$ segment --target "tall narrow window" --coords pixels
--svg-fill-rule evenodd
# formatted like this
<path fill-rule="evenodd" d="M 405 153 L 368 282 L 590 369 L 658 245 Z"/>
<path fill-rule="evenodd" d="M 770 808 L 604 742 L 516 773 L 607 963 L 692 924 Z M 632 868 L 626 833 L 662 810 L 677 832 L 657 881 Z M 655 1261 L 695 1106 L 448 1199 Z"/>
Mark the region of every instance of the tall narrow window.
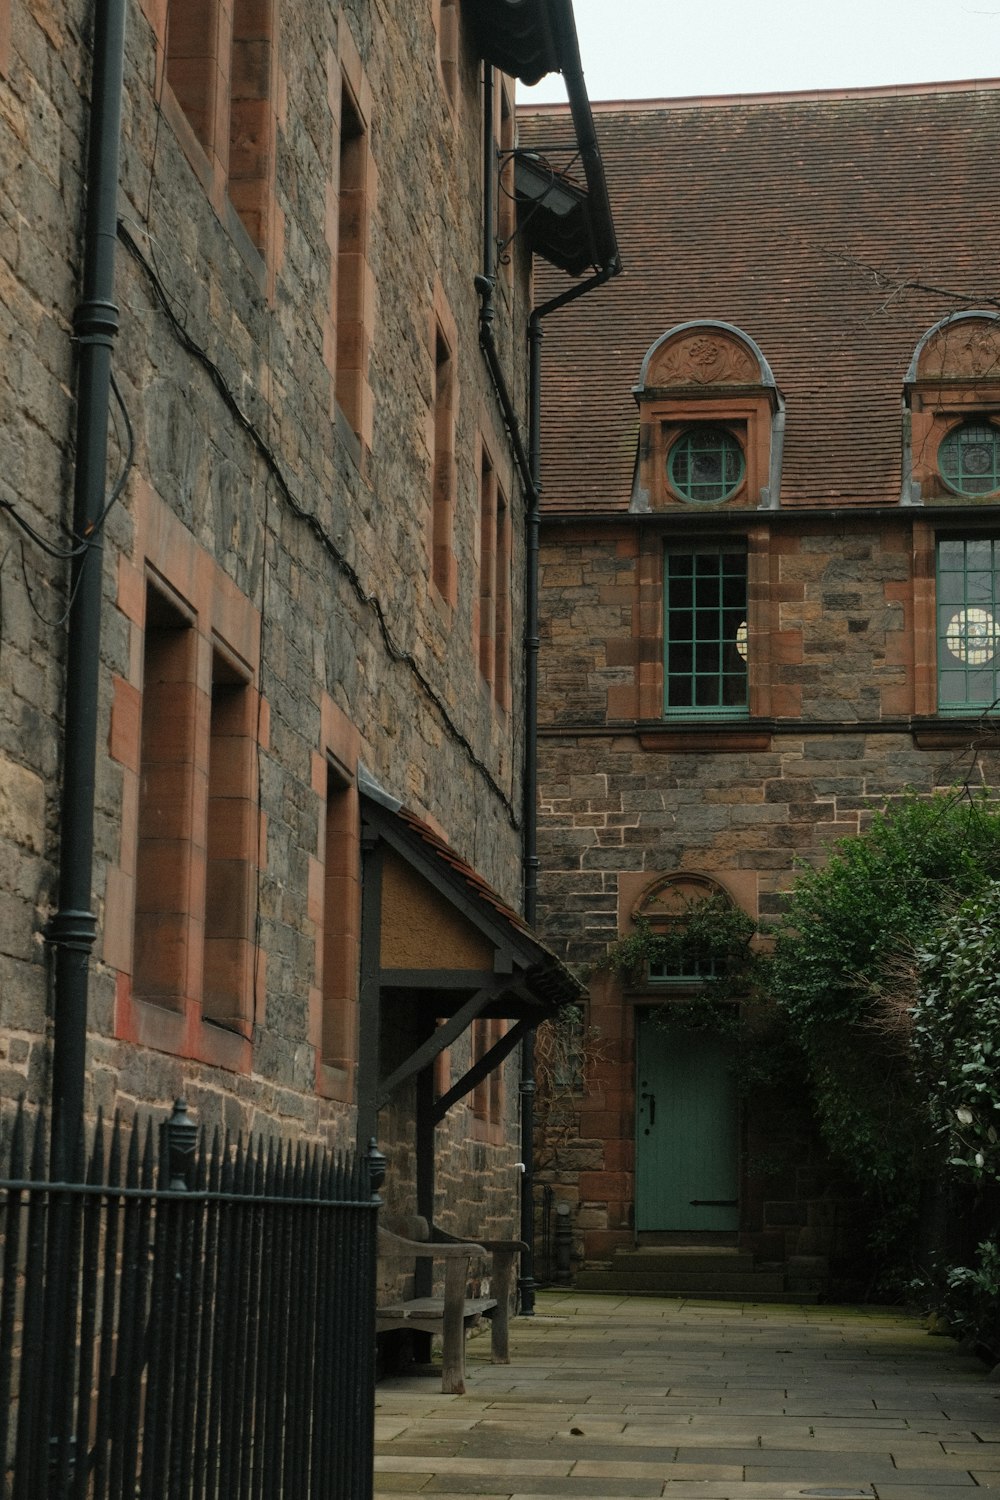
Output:
<path fill-rule="evenodd" d="M 11 34 L 10 0 L 0 0 L 0 76 L 6 76 L 10 68 Z"/>
<path fill-rule="evenodd" d="M 203 0 L 170 0 L 167 10 L 166 57 L 166 76 L 171 89 L 199 142 L 209 155 L 213 153 L 217 94 L 220 82 L 220 46 L 218 6 Z"/>
<path fill-rule="evenodd" d="M 147 585 L 144 645 L 133 971 L 133 992 L 142 999 L 174 1009 L 182 1009 L 188 986 L 191 933 L 192 861 L 196 741 L 196 633 L 190 620 L 151 583 Z"/>
<path fill-rule="evenodd" d="M 435 337 L 433 399 L 432 531 L 432 578 L 443 597 L 454 604 L 457 582 L 457 571 L 453 548 L 455 465 L 454 442 L 454 373 L 452 355 L 442 329 L 437 324 Z"/>
<path fill-rule="evenodd" d="M 273 176 L 274 111 L 272 101 L 273 0 L 169 0 L 165 26 L 165 69 L 171 92 L 209 161 L 214 182 L 223 188 L 255 248 L 265 250 Z"/>
<path fill-rule="evenodd" d="M 937 580 L 938 702 L 941 712 L 981 712 L 994 706 L 1000 698 L 1000 540 L 988 537 L 943 539 L 938 543 Z"/>
<path fill-rule="evenodd" d="M 272 178 L 271 155 L 272 140 L 271 69 L 271 7 L 256 0 L 234 0 L 229 128 L 228 181 L 230 199 L 253 244 L 260 250 L 265 249 L 267 234 L 267 216 Z"/>
<path fill-rule="evenodd" d="M 202 1001 L 203 1018 L 245 1033 L 250 1014 L 253 976 L 252 932 L 254 832 L 252 695 L 245 674 L 218 649 L 213 654 L 208 781 L 208 807 L 204 977 Z"/>
<path fill-rule="evenodd" d="M 325 1065 L 345 1071 L 353 1066 L 354 1045 L 352 1008 L 356 985 L 353 970 L 357 959 L 356 894 L 359 877 L 356 799 L 352 791 L 352 781 L 335 766 L 327 763 L 327 778 L 324 877 L 322 1054 Z"/>
<path fill-rule="evenodd" d="M 478 643 L 479 670 L 489 684 L 494 681 L 496 636 L 497 526 L 497 488 L 495 470 L 483 448 L 480 469 L 480 567 L 479 590 Z"/>
<path fill-rule="evenodd" d="M 747 645 L 747 552 L 730 548 L 668 548 L 664 564 L 664 612 L 665 686 L 664 711 L 667 716 L 720 717 L 748 713 Z"/>
<path fill-rule="evenodd" d="M 487 1127 L 500 1127 L 504 1103 L 503 1066 L 498 1065 L 474 1086 L 472 1097 L 473 1114 L 476 1121 Z M 506 1033 L 507 1022 L 496 1018 L 479 1018 L 473 1023 L 472 1038 L 472 1062 L 476 1063 L 486 1056 Z"/>
<path fill-rule="evenodd" d="M 502 708 L 508 707 L 510 699 L 511 568 L 511 525 L 510 510 L 502 492 L 498 487 L 496 497 L 495 540 L 495 587 L 493 688 L 496 702 Z"/>
<path fill-rule="evenodd" d="M 458 0 L 438 0 L 436 18 L 438 63 L 447 98 L 452 105 L 456 103 L 458 91 L 458 35 L 459 27 Z"/>
<path fill-rule="evenodd" d="M 367 384 L 368 336 L 365 324 L 365 295 L 367 262 L 368 209 L 366 189 L 367 143 L 364 123 L 352 93 L 345 82 L 342 87 L 339 167 L 338 240 L 336 351 L 336 388 L 337 400 L 353 431 L 361 436 L 363 427 L 363 394 Z"/>

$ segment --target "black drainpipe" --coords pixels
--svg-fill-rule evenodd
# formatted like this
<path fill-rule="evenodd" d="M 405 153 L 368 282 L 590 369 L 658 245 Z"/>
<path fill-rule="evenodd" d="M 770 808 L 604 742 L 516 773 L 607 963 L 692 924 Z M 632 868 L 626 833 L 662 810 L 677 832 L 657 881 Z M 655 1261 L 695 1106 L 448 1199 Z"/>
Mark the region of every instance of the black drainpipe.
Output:
<path fill-rule="evenodd" d="M 118 309 L 113 300 L 126 0 L 96 0 L 90 134 L 88 151 L 82 293 L 72 320 L 78 346 L 76 451 L 73 536 L 81 551 L 73 558 L 67 644 L 59 905 L 45 932 L 55 951 L 55 990 L 52 1065 L 52 1135 L 54 1164 L 69 1163 L 83 1116 L 90 956 L 96 937 L 96 917 L 91 908 L 102 587 L 102 514 L 105 498 L 112 346 L 119 327 Z"/>
<path fill-rule="evenodd" d="M 529 451 L 525 449 L 494 339 L 493 281 L 484 275 L 475 279 L 481 300 L 480 339 L 509 433 L 527 502 L 526 538 L 524 739 L 523 798 L 523 915 L 532 928 L 537 918 L 537 719 L 539 632 L 540 415 L 542 318 L 608 281 L 618 270 L 617 264 L 576 285 L 534 310 L 529 318 Z M 533 1274 L 534 1193 L 533 1168 L 534 1096 L 535 1091 L 533 1034 L 529 1031 L 521 1045 L 521 1239 L 532 1248 L 521 1254 L 519 1284 L 521 1315 L 530 1317 L 534 1312 L 536 1284 Z"/>

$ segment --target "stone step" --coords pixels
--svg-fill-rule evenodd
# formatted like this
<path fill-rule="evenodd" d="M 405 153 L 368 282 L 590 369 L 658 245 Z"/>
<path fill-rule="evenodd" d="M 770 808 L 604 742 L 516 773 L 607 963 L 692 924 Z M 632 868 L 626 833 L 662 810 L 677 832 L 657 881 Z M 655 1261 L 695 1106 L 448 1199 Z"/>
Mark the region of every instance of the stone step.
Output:
<path fill-rule="evenodd" d="M 755 1265 L 752 1252 L 727 1248 L 697 1247 L 644 1247 L 637 1250 L 620 1250 L 616 1252 L 612 1266 L 613 1270 L 638 1274 L 671 1272 L 726 1273 L 752 1273 Z"/>
<path fill-rule="evenodd" d="M 743 1271 L 695 1270 L 625 1271 L 616 1266 L 611 1269 L 580 1270 L 574 1279 L 574 1286 L 581 1290 L 600 1290 L 626 1293 L 642 1291 L 663 1295 L 704 1296 L 750 1300 L 768 1300 L 785 1291 L 785 1279 L 782 1271 Z"/>

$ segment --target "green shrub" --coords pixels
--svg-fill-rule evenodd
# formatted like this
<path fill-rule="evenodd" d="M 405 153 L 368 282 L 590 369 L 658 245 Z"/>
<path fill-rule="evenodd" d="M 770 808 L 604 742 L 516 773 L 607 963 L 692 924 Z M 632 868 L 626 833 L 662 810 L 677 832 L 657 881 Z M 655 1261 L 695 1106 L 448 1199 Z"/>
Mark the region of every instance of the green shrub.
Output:
<path fill-rule="evenodd" d="M 950 1166 L 973 1181 L 1000 1180 L 1000 913 L 1000 885 L 991 882 L 979 895 L 966 899 L 918 952 L 918 993 L 912 1017 L 912 1046 L 916 1080 L 925 1098 L 929 1118 Z"/>
<path fill-rule="evenodd" d="M 922 963 L 915 955 L 963 901 L 978 895 L 1000 874 L 1000 815 L 984 801 L 951 795 L 921 799 L 909 797 L 876 818 L 865 834 L 839 842 L 824 867 L 802 873 L 793 887 L 775 946 L 768 987 L 788 1017 L 806 1056 L 819 1126 L 832 1153 L 848 1167 L 877 1210 L 885 1253 L 903 1269 L 913 1243 L 921 1187 L 942 1170 L 941 1119 L 930 1106 L 927 1083 L 932 1072 L 944 1078 L 928 1037 L 923 1040 L 927 1061 L 916 1074 L 912 1029 Z M 962 1058 L 970 1088 L 979 1074 L 973 1048 Z M 969 1021 L 969 1006 L 955 1012 L 956 1027 Z M 928 1011 L 924 1022 L 932 1031 L 936 1023 Z M 951 961 L 942 951 L 942 970 Z"/>

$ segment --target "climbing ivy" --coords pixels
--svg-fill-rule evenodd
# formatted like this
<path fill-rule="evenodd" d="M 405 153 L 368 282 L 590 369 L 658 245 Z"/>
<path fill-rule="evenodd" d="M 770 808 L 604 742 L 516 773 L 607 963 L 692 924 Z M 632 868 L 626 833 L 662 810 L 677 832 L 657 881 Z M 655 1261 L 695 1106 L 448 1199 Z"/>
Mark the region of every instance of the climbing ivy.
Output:
<path fill-rule="evenodd" d="M 690 902 L 678 917 L 653 925 L 646 917 L 635 918 L 632 930 L 610 945 L 599 967 L 607 968 L 634 984 L 644 981 L 651 967 L 662 967 L 665 973 L 692 973 L 700 970 L 706 975 L 704 992 L 714 1000 L 747 993 L 755 967 L 755 955 L 751 943 L 757 931 L 755 920 L 720 893 Z"/>

